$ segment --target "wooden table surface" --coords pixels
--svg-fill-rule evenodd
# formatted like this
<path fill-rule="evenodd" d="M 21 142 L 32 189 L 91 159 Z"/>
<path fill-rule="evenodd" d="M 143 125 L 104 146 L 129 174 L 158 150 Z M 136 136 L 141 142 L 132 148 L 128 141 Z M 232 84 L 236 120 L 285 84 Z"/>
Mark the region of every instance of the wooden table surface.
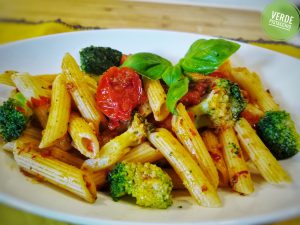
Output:
<path fill-rule="evenodd" d="M 230 38 L 242 38 L 248 40 L 256 40 L 262 38 L 266 40 L 269 39 L 264 33 L 260 25 L 260 13 L 255 11 L 251 11 L 235 9 L 227 9 L 185 5 L 181 5 L 139 2 L 121 1 L 77 0 L 0 0 L 0 19 L 23 19 L 34 22 L 60 19 L 69 24 L 79 24 L 83 26 L 107 28 L 145 28 L 184 31 Z"/>

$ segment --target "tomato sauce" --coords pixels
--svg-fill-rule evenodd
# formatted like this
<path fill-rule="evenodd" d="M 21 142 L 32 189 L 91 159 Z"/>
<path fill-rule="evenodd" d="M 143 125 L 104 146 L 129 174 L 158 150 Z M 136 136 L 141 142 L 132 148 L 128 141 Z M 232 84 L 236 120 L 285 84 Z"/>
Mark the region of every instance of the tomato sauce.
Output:
<path fill-rule="evenodd" d="M 142 87 L 142 82 L 139 76 L 133 69 L 124 67 L 125 68 L 112 67 L 104 73 L 99 81 L 96 96 L 96 102 L 99 110 L 105 114 L 110 120 L 109 127 L 112 130 L 118 127 L 121 122 L 125 122 L 130 120 L 133 109 L 137 106 L 142 103 L 147 99 Z"/>
<path fill-rule="evenodd" d="M 259 121 L 260 119 L 260 116 L 259 115 L 255 115 L 250 112 L 246 110 L 244 110 L 241 114 L 241 116 L 245 118 L 254 128 Z"/>
<path fill-rule="evenodd" d="M 243 175 L 246 176 L 250 173 L 249 172 L 245 170 L 243 171 L 238 172 L 235 174 L 234 175 L 231 180 L 231 185 L 234 186 L 238 181 L 239 176 Z"/>
<path fill-rule="evenodd" d="M 31 100 L 32 106 L 35 108 L 46 105 L 50 104 L 50 98 L 43 96 L 38 97 L 40 98 L 33 98 L 32 96 Z"/>
<path fill-rule="evenodd" d="M 229 77 L 225 76 L 227 75 L 219 71 L 216 71 L 210 74 L 209 75 L 209 76 L 219 78 L 223 78 L 227 79 Z"/>
<path fill-rule="evenodd" d="M 222 157 L 220 157 L 222 156 L 217 153 L 211 152 L 209 152 L 212 158 L 215 162 L 219 162 L 217 161 L 221 160 Z"/>
<path fill-rule="evenodd" d="M 196 82 L 192 82 L 189 86 L 189 90 L 188 93 L 181 98 L 180 101 L 182 103 L 186 106 L 192 106 L 198 104 L 201 100 L 201 99 L 207 92 L 211 84 L 211 81 L 208 79 L 204 79 Z"/>

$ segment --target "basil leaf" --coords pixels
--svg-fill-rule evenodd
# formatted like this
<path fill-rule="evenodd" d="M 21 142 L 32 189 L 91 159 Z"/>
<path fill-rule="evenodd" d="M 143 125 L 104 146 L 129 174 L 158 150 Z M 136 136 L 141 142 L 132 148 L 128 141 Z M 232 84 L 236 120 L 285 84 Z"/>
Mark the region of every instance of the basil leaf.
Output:
<path fill-rule="evenodd" d="M 178 101 L 188 92 L 189 80 L 186 76 L 185 78 L 178 80 L 170 86 L 170 87 L 167 94 L 166 103 L 167 107 L 170 112 L 174 114 L 175 112 L 175 108 Z"/>
<path fill-rule="evenodd" d="M 180 64 L 185 72 L 195 72 L 204 74 L 208 74 L 213 72 L 227 59 L 235 52 L 239 49 L 240 45 L 236 43 L 229 41 L 221 39 L 213 39 L 207 40 L 203 39 L 199 39 L 193 43 L 186 54 L 184 58 L 180 60 Z"/>
<path fill-rule="evenodd" d="M 163 73 L 170 67 L 172 67 L 172 64 L 168 60 L 161 57 L 155 54 L 151 53 L 145 53 L 141 52 L 143 53 L 137 53 L 129 56 L 121 66 L 122 67 L 128 67 L 133 69 L 143 76 L 147 77 L 147 78 L 155 80 L 160 79 Z"/>
<path fill-rule="evenodd" d="M 177 64 L 177 65 L 169 67 L 168 68 L 162 75 L 162 78 L 167 85 L 170 86 L 174 83 L 179 80 L 182 75 L 182 71 L 180 65 Z"/>

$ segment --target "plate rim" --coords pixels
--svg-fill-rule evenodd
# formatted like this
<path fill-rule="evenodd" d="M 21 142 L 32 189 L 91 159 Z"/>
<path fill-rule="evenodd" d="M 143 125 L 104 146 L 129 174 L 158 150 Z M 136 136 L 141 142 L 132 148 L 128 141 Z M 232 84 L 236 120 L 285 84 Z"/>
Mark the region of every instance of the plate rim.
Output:
<path fill-rule="evenodd" d="M 280 52 L 270 49 L 255 45 L 252 44 L 248 42 L 244 42 L 241 40 L 232 39 L 228 37 L 210 35 L 192 32 L 180 31 L 174 30 L 152 29 L 146 28 L 148 29 L 142 28 L 103 28 L 99 29 L 95 29 L 81 30 L 76 31 L 64 32 L 53 34 L 49 34 L 41 36 L 34 37 L 15 41 L 2 44 L 0 44 L 0 49 L 4 47 L 8 47 L 12 45 L 16 45 L 25 43 L 38 40 L 41 39 L 46 39 L 54 37 L 66 36 L 71 35 L 82 33 L 89 33 L 89 32 L 93 33 L 110 31 L 117 32 L 121 31 L 132 32 L 156 32 L 180 34 L 193 35 L 197 35 L 202 36 L 206 38 L 218 38 L 227 40 L 231 41 L 256 48 L 270 52 L 274 54 L 274 53 L 284 57 L 288 57 L 292 59 L 298 59 L 300 62 L 300 59 Z"/>

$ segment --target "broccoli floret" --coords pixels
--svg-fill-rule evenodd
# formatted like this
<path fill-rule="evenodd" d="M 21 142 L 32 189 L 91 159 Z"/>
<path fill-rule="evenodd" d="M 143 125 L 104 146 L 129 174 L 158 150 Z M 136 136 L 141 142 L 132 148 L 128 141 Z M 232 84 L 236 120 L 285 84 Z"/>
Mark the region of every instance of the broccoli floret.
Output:
<path fill-rule="evenodd" d="M 107 47 L 99 47 L 91 46 L 89 47 L 84 48 L 78 53 L 80 53 L 80 57 L 81 67 L 82 70 L 87 73 L 96 75 L 100 75 L 104 72 L 109 68 L 113 66 L 119 66 L 121 60 L 122 54 L 120 51 Z"/>
<path fill-rule="evenodd" d="M 25 129 L 32 113 L 31 109 L 26 105 L 26 100 L 22 94 L 21 93 L 17 93 L 6 101 L 0 107 L 0 133 L 3 139 L 8 142 L 17 139 L 22 133 Z"/>
<path fill-rule="evenodd" d="M 202 118 L 206 119 L 208 115 L 213 127 L 219 127 L 231 125 L 239 118 L 241 112 L 243 111 L 247 104 L 241 93 L 240 89 L 238 85 L 226 79 L 215 79 L 212 85 L 211 90 L 207 96 L 198 104 L 188 109 L 196 116 L 195 120 L 200 124 L 196 124 L 197 128 L 201 127 L 200 123 L 206 124 L 208 123 L 202 123 Z"/>
<path fill-rule="evenodd" d="M 136 204 L 141 206 L 155 208 L 159 208 L 163 209 L 167 208 L 172 205 L 171 193 L 173 185 L 170 177 L 162 169 L 157 166 L 153 164 L 148 163 L 142 164 L 143 163 L 124 162 L 116 164 L 116 165 L 109 174 L 108 179 L 110 186 L 110 192 L 113 200 L 117 201 L 121 197 L 125 195 L 130 195 L 136 198 Z"/>
<path fill-rule="evenodd" d="M 294 155 L 299 151 L 300 147 L 300 137 L 296 130 L 294 123 L 291 118 L 290 114 L 284 111 L 268 111 L 259 121 L 257 125 L 257 132 L 260 137 L 266 145 L 270 150 L 276 159 L 285 159 L 290 157 Z"/>

